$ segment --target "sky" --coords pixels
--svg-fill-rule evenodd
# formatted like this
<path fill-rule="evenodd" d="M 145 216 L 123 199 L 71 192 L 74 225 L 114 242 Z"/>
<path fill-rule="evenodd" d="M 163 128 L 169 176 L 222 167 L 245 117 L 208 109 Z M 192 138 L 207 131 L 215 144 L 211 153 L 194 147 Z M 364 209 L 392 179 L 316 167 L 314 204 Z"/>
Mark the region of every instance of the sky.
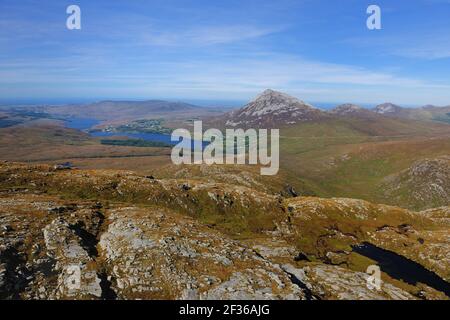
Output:
<path fill-rule="evenodd" d="M 225 1 L 181 0 L 52 0 L 0 0 L 0 101 L 64 101 L 68 102 L 104 99 L 150 99 L 224 101 L 246 101 L 268 88 L 283 91 L 308 102 L 377 104 L 387 102 L 410 106 L 427 104 L 450 105 L 450 0 L 341 0 L 229 0 Z M 381 8 L 381 30 L 369 30 L 366 25 L 367 9 L 373 3 Z M 69 30 L 66 26 L 68 5 L 78 5 L 81 10 L 81 30 Z"/>

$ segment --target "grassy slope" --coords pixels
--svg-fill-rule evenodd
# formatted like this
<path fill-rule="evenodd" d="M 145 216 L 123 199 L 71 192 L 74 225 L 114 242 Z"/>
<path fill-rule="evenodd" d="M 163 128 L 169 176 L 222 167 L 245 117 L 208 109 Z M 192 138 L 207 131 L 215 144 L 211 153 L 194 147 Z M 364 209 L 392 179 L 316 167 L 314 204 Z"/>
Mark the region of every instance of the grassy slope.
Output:
<path fill-rule="evenodd" d="M 428 120 L 442 122 L 446 123 L 450 123 L 450 107 L 444 107 L 442 108 L 432 108 L 417 110 L 413 110 L 415 111 L 411 113 L 411 118 L 419 120 Z"/>
<path fill-rule="evenodd" d="M 393 119 L 364 120 L 360 119 L 328 119 L 320 122 L 299 124 L 281 129 L 281 178 L 294 187 L 299 194 L 327 197 L 344 197 L 357 198 L 411 208 L 416 207 L 406 201 L 396 202 L 384 196 L 380 189 L 381 181 L 387 176 L 408 168 L 416 160 L 450 154 L 450 125 Z M 41 123 L 39 126 L 28 127 L 22 126 L 0 129 L 0 159 L 46 163 L 57 163 L 63 161 L 70 161 L 80 168 L 96 168 L 134 170 L 146 174 L 169 163 L 169 149 L 120 146 L 106 146 L 78 131 Z M 278 189 L 281 184 L 275 181 Z"/>
<path fill-rule="evenodd" d="M 137 147 L 123 146 L 119 147 L 106 145 L 102 145 L 99 139 L 90 138 L 87 134 L 77 130 L 69 129 L 56 125 L 52 122 L 40 122 L 27 126 L 23 125 L 0 129 L 0 159 L 4 160 L 28 162 L 46 162 L 50 163 L 77 159 L 84 160 L 88 159 L 97 160 L 108 158 L 120 158 L 127 159 L 131 157 L 139 157 L 146 156 L 150 159 L 156 156 L 165 156 L 169 154 L 169 149 L 157 147 Z"/>
<path fill-rule="evenodd" d="M 408 203 L 393 203 L 387 198 L 383 197 L 379 185 L 383 178 L 407 168 L 416 160 L 450 154 L 449 126 L 444 125 L 391 119 L 374 122 L 354 119 L 350 120 L 334 120 L 317 123 L 309 123 L 287 128 L 281 129 L 281 162 L 283 168 L 293 173 L 291 183 L 296 186 L 296 178 L 301 177 L 309 189 L 318 195 L 328 197 L 333 196 L 358 198 L 410 207 Z"/>

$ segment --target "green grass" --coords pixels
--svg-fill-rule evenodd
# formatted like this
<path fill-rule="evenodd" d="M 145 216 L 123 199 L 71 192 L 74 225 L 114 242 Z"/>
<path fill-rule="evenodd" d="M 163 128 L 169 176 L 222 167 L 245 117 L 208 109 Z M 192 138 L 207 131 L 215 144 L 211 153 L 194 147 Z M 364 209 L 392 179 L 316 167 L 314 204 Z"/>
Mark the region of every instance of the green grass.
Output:
<path fill-rule="evenodd" d="M 431 126 L 429 132 L 438 137 L 432 139 L 423 132 L 423 125 L 413 126 L 415 122 L 410 122 L 410 128 L 403 128 L 404 122 L 400 122 L 398 128 L 390 128 L 385 132 L 397 135 L 379 135 L 380 130 L 393 124 L 389 120 L 380 124 L 371 124 L 361 131 L 364 122 L 343 120 L 334 120 L 318 123 L 307 123 L 287 128 L 281 130 L 280 147 L 280 156 L 281 168 L 291 173 L 289 181 L 294 187 L 300 184 L 306 189 L 321 197 L 339 197 L 358 198 L 376 202 L 386 203 L 415 209 L 416 205 L 403 201 L 396 203 L 393 199 L 385 198 L 381 185 L 384 178 L 407 168 L 420 159 L 437 157 L 450 153 L 450 140 L 444 132 L 439 138 L 437 127 Z"/>
<path fill-rule="evenodd" d="M 432 120 L 446 123 L 450 124 L 450 113 L 445 113 L 447 114 L 437 115 L 432 118 Z"/>
<path fill-rule="evenodd" d="M 129 139 L 123 140 L 107 139 L 103 139 L 105 140 L 101 140 L 101 144 L 106 145 L 123 146 L 144 147 L 171 147 L 171 145 L 163 142 L 154 141 L 150 141 L 139 139 Z"/>

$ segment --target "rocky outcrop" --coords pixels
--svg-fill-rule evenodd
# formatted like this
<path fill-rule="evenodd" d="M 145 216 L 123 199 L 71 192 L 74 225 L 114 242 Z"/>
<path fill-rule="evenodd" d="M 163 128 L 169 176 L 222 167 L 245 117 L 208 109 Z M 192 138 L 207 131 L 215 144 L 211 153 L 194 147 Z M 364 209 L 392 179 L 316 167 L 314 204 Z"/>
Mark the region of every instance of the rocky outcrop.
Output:
<path fill-rule="evenodd" d="M 304 197 L 289 197 L 255 190 L 258 181 L 254 180 L 249 186 L 238 186 L 216 181 L 209 181 L 199 176 L 194 179 L 184 177 L 157 179 L 122 171 L 55 170 L 51 167 L 8 163 L 0 165 L 0 298 L 7 299 L 326 299 L 427 299 L 446 298 L 438 289 L 419 283 L 405 283 L 383 271 L 384 290 L 375 293 L 365 286 L 365 269 L 375 262 L 355 251 L 354 247 L 366 242 L 395 253 L 434 272 L 441 283 L 449 279 L 448 207 L 417 212 L 355 199 Z"/>
<path fill-rule="evenodd" d="M 292 274 L 301 281 L 309 284 L 309 291 L 315 296 L 323 299 L 346 300 L 384 300 L 388 299 L 395 300 L 407 300 L 416 299 L 411 294 L 390 284 L 381 282 L 380 290 L 368 287 L 368 281 L 369 275 L 366 273 L 350 271 L 341 267 L 325 265 L 312 265 L 299 269 L 295 268 L 291 265 L 284 265 L 283 269 Z"/>
<path fill-rule="evenodd" d="M 113 289 L 119 298 L 184 299 L 302 299 L 305 295 L 300 288 L 292 283 L 287 275 L 276 265 L 258 256 L 250 249 L 211 230 L 200 225 L 193 220 L 159 208 L 141 209 L 133 207 L 111 210 L 108 219 L 108 229 L 102 234 L 99 245 L 105 264 L 109 270 Z"/>
<path fill-rule="evenodd" d="M 62 218 L 57 218 L 44 228 L 43 234 L 48 256 L 54 259 L 56 263 L 53 270 L 58 273 L 58 281 L 55 294 L 55 298 L 76 298 L 80 299 L 84 298 L 93 297 L 100 298 L 102 295 L 102 290 L 100 286 L 100 280 L 97 274 L 94 261 L 89 255 L 87 251 L 81 246 L 81 240 L 70 227 L 69 223 Z"/>
<path fill-rule="evenodd" d="M 103 295 L 95 261 L 96 257 L 89 248 L 86 239 L 81 238 L 80 234 L 84 237 L 90 228 L 98 228 L 98 215 L 94 204 L 87 205 L 80 202 L 76 207 L 72 204 L 62 204 L 57 198 L 32 195 L 0 197 L 0 218 L 2 222 L 12 227 L 0 238 L 0 257 L 3 268 L 2 285 L 0 289 L 5 298 L 44 299 L 84 299 L 99 298 Z M 81 226 L 85 226 L 84 233 L 81 232 Z"/>

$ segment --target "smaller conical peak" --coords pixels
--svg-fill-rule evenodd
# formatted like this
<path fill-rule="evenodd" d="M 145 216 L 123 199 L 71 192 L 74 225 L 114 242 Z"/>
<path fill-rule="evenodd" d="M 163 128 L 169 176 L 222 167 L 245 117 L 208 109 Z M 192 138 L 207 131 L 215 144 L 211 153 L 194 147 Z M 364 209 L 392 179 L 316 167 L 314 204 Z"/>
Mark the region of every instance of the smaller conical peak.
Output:
<path fill-rule="evenodd" d="M 346 110 L 350 111 L 351 110 L 359 110 L 363 109 L 359 106 L 354 104 L 348 103 L 344 104 L 342 104 L 338 106 L 334 109 L 333 110 L 337 111 L 341 110 L 342 111 Z"/>
<path fill-rule="evenodd" d="M 330 111 L 332 113 L 337 113 L 335 114 L 344 113 L 349 113 L 359 111 L 363 109 L 359 106 L 354 104 L 348 103 L 345 104 L 343 104 L 339 105 Z"/>
<path fill-rule="evenodd" d="M 399 111 L 404 108 L 399 106 L 392 103 L 384 103 L 375 107 L 374 110 L 375 112 L 383 114 L 384 113 L 393 113 Z"/>

